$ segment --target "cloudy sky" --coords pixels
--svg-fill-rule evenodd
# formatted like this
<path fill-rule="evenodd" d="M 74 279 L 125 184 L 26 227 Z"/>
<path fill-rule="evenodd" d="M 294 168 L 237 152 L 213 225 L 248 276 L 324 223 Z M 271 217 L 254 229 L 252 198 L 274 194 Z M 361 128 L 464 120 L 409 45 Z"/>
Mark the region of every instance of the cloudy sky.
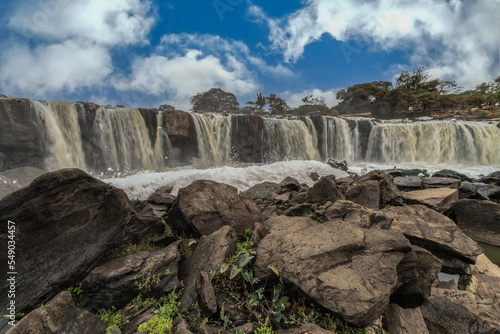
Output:
<path fill-rule="evenodd" d="M 447 80 L 455 80 L 462 86 L 469 88 L 500 75 L 499 57 L 500 40 L 500 0 L 285 0 L 7 0 L 0 2 L 0 94 L 50 100 L 91 101 L 102 104 L 122 104 L 132 107 L 153 107 L 167 103 L 185 110 L 189 109 L 188 97 L 216 86 L 234 93 L 242 106 L 259 91 L 284 97 L 291 106 L 299 105 L 302 97 L 311 94 L 324 97 L 328 105 L 335 105 L 336 90 L 358 83 L 386 80 L 392 81 L 398 73 L 423 65 L 435 76 Z"/>

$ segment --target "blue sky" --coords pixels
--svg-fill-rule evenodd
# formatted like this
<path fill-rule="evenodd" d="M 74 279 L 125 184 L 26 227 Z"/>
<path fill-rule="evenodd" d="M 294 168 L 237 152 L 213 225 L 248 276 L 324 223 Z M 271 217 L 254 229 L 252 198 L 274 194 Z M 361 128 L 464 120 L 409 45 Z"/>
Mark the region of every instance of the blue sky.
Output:
<path fill-rule="evenodd" d="M 164 0 L 7 0 L 0 5 L 0 94 L 50 100 L 76 100 L 91 101 L 101 104 L 122 104 L 132 107 L 153 107 L 168 103 L 185 110 L 189 109 L 189 97 L 217 86 L 236 95 L 242 106 L 259 91 L 284 97 L 291 106 L 298 106 L 302 97 L 311 94 L 324 98 L 329 105 L 336 105 L 335 95 L 338 90 L 359 83 L 383 80 L 392 81 L 397 74 L 424 65 L 434 77 L 455 81 L 468 89 L 499 76 L 500 0 L 350 0 L 289 0 L 285 1 L 243 0 L 174 1 Z"/>

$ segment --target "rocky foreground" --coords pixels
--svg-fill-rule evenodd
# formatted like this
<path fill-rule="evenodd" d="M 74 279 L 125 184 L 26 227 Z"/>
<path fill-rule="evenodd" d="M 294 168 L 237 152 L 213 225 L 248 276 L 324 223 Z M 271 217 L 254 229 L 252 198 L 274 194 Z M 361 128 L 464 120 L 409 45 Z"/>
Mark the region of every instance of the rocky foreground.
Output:
<path fill-rule="evenodd" d="M 161 188 L 146 201 L 130 201 L 123 191 L 100 181 L 77 169 L 67 169 L 40 175 L 30 185 L 0 199 L 1 245 L 7 245 L 13 234 L 15 241 L 15 287 L 4 281 L 0 292 L 2 309 L 9 315 L 0 322 L 0 333 L 236 333 L 451 333 L 500 333 L 500 269 L 488 260 L 474 239 L 497 245 L 500 238 L 500 207 L 494 200 L 500 177 L 492 175 L 483 187 L 454 175 L 432 178 L 391 174 L 379 171 L 345 178 L 321 177 L 311 188 L 288 177 L 279 184 L 267 182 L 255 186 L 240 195 L 234 187 L 210 181 L 196 181 L 173 196 L 167 188 Z M 456 275 L 458 282 L 442 282 L 437 277 L 440 272 Z M 13 271 L 2 258 L 0 269 L 3 273 Z M 14 235 L 7 226 L 15 222 Z"/>

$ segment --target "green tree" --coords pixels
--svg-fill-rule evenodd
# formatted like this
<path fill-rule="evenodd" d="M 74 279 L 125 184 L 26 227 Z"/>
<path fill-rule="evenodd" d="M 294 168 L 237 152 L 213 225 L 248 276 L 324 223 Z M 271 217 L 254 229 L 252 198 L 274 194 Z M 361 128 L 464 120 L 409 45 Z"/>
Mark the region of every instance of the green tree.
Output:
<path fill-rule="evenodd" d="M 213 88 L 203 93 L 199 93 L 194 96 L 190 97 L 191 108 L 193 112 L 213 112 L 217 113 L 228 112 L 236 112 L 239 108 L 239 104 L 235 95 L 231 93 L 226 92 L 219 88 Z"/>
<path fill-rule="evenodd" d="M 276 94 L 270 94 L 267 98 L 266 96 L 266 101 L 269 106 L 269 111 L 274 115 L 280 115 L 288 113 L 289 107 L 287 104 L 284 99 L 277 97 Z"/>
<path fill-rule="evenodd" d="M 265 106 L 267 103 L 267 99 L 265 95 L 261 92 L 258 92 L 256 95 L 256 100 L 247 102 L 247 104 L 254 105 L 255 107 L 261 111 L 262 111 Z"/>

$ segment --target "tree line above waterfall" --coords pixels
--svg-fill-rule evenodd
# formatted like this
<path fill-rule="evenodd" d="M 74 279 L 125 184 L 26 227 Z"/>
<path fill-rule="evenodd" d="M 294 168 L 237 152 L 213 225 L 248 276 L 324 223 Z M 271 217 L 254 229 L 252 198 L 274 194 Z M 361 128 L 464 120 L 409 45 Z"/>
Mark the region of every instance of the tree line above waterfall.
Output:
<path fill-rule="evenodd" d="M 311 95 L 305 96 L 302 100 L 303 104 L 296 108 L 289 107 L 284 99 L 274 94 L 267 96 L 260 92 L 256 94 L 255 100 L 246 102 L 247 106 L 241 107 L 235 95 L 217 87 L 191 97 L 190 101 L 193 112 L 224 112 L 249 114 L 296 115 L 314 115 L 333 116 L 366 113 L 370 113 L 375 117 L 387 118 L 430 115 L 434 111 L 484 109 L 499 109 L 494 107 L 500 104 L 500 76 L 493 81 L 481 83 L 472 90 L 464 90 L 454 81 L 446 81 L 439 79 L 431 79 L 431 75 L 422 66 L 410 72 L 404 70 L 395 81 L 395 85 L 387 81 L 379 81 L 357 84 L 338 91 L 336 96 L 339 103 L 333 107 L 327 107 L 324 98 Z M 492 116 L 488 112 L 483 111 L 478 114 L 478 118 L 487 118 Z"/>

